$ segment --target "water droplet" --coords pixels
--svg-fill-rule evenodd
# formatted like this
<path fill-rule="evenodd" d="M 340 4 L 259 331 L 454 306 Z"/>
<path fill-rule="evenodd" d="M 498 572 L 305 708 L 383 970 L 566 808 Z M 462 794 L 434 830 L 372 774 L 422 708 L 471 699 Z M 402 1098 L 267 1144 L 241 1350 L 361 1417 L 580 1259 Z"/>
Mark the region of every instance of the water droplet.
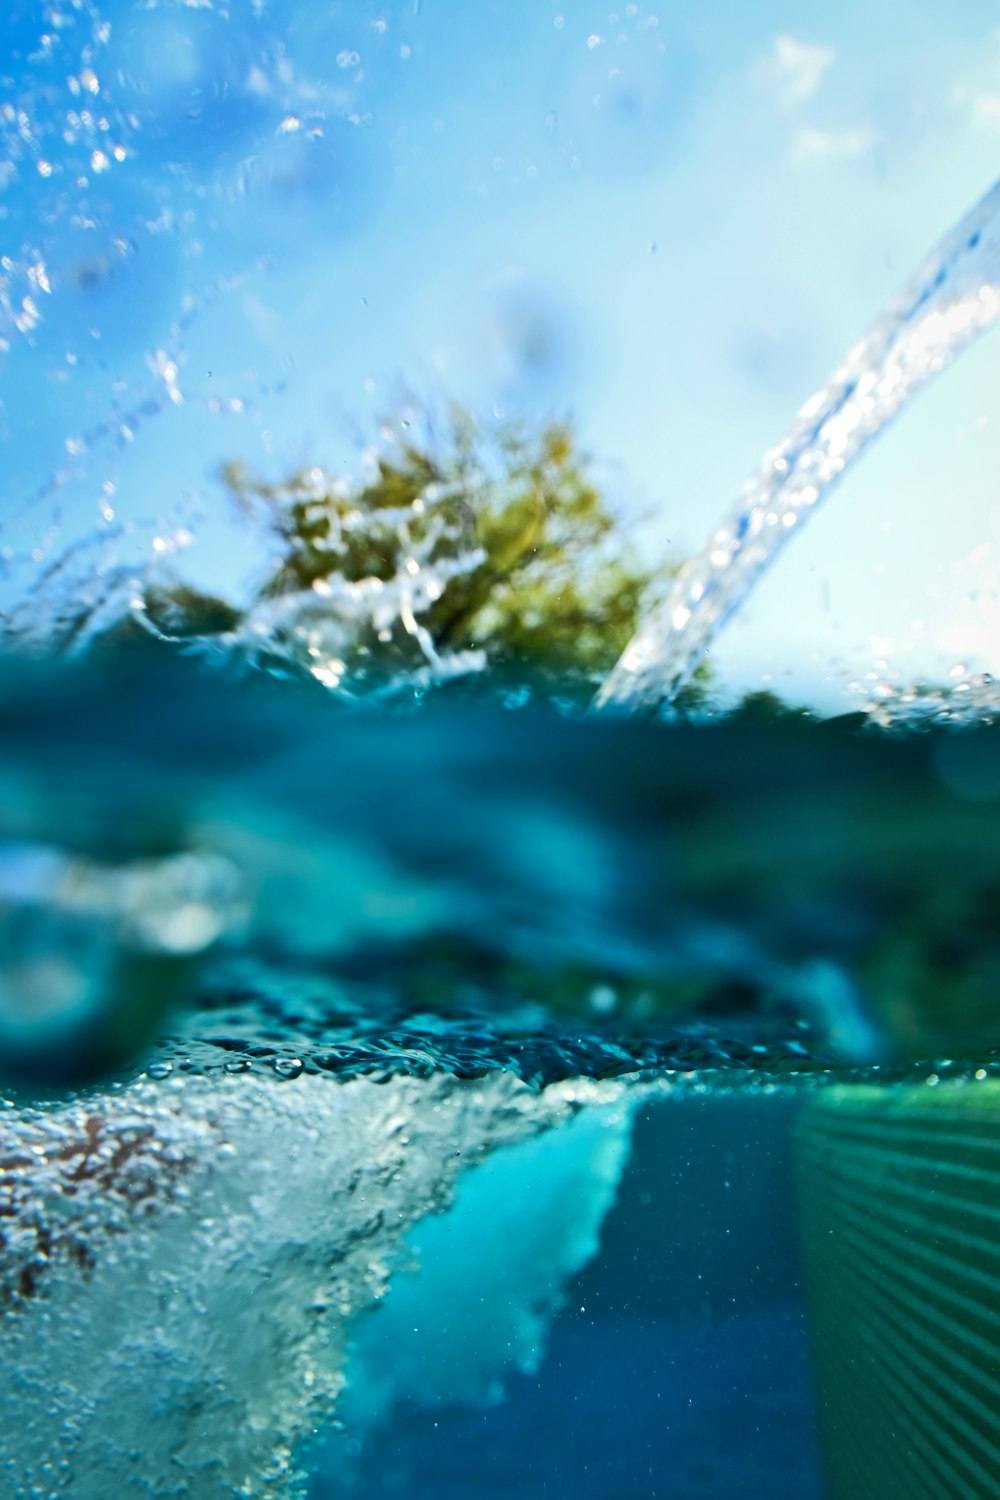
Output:
<path fill-rule="evenodd" d="M 146 1071 L 148 1077 L 157 1080 L 165 1079 L 172 1073 L 173 1069 L 172 1064 L 167 1061 L 162 1061 L 150 1064 Z"/>
<path fill-rule="evenodd" d="M 284 1079 L 294 1079 L 300 1076 L 303 1070 L 303 1062 L 297 1058 L 275 1058 L 271 1064 L 273 1071 L 280 1077 Z"/>

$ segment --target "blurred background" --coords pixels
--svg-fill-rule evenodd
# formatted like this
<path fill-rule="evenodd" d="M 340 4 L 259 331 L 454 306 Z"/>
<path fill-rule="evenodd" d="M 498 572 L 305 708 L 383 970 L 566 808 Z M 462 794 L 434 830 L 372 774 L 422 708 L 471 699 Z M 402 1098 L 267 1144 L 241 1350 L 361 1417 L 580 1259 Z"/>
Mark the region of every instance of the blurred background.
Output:
<path fill-rule="evenodd" d="M 262 540 L 237 520 L 218 471 L 232 460 L 273 481 L 304 465 L 353 474 L 379 440 L 380 424 L 462 403 L 482 421 L 567 419 L 649 565 L 693 552 L 767 448 L 934 242 L 992 183 L 1000 154 L 1000 25 L 986 0 L 822 7 L 804 0 L 689 8 L 560 0 L 507 0 L 468 8 L 438 0 L 9 0 L 0 19 L 0 511 L 4 601 L 17 597 L 77 540 L 103 536 L 126 559 L 182 550 L 185 575 L 222 592 L 251 587 L 265 563 Z M 739 692 L 762 686 L 830 712 L 867 672 L 945 679 L 957 664 L 988 671 L 999 658 L 996 346 L 988 339 L 915 404 L 784 556 L 712 652 L 716 678 Z"/>

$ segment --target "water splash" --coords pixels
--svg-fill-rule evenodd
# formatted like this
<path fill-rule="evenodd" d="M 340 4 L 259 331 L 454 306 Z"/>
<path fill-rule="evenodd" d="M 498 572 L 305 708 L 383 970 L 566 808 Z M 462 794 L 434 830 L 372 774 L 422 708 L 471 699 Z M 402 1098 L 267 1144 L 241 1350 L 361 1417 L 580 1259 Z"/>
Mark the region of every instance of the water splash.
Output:
<path fill-rule="evenodd" d="M 250 336 L 255 355 L 227 354 L 267 298 L 259 288 L 315 219 L 327 236 L 336 233 L 353 184 L 364 176 L 354 159 L 366 152 L 362 70 L 346 73 L 326 47 L 308 45 L 293 17 L 274 5 L 131 4 L 129 0 L 52 0 L 28 6 L 17 1 L 0 16 L 0 66 L 7 102 L 0 104 L 0 193 L 4 234 L 0 266 L 0 438 L 6 447 L 0 546 L 0 594 L 17 604 L 57 554 L 100 527 L 128 518 L 133 559 L 164 525 L 162 511 L 173 502 L 153 494 L 133 455 L 140 434 L 146 455 L 172 427 L 172 485 L 190 513 L 205 476 L 182 462 L 218 423 L 265 426 L 260 403 L 280 401 L 289 377 L 288 359 L 257 365 L 270 333 Z"/>
<path fill-rule="evenodd" d="M 352 579 L 337 567 L 305 589 L 257 598 L 232 630 L 215 638 L 201 637 L 196 648 L 206 654 L 220 653 L 225 663 L 305 673 L 341 697 L 361 697 L 374 685 L 382 694 L 401 688 L 412 690 L 486 668 L 486 653 L 479 649 L 449 651 L 437 643 L 426 621 L 427 613 L 447 591 L 453 580 L 472 573 L 485 559 L 484 549 L 471 543 L 447 508 L 458 487 L 431 481 L 410 503 L 380 510 L 376 519 L 351 510 L 340 520 L 319 492 L 316 507 L 331 523 L 332 534 L 325 549 L 333 559 L 339 555 L 341 533 L 364 524 L 384 556 L 395 559 L 390 577 L 373 575 Z M 148 609 L 141 603 L 142 616 L 160 638 L 177 640 L 151 622 Z M 388 672 L 378 661 L 391 663 Z"/>
<path fill-rule="evenodd" d="M 938 246 L 914 278 L 897 295 L 824 386 L 801 409 L 790 429 L 768 453 L 734 508 L 710 536 L 636 634 L 595 698 L 595 707 L 655 715 L 672 701 L 709 645 L 783 549 L 871 441 L 894 419 L 905 404 L 1000 317 L 1000 186 L 999 182 Z"/>
<path fill-rule="evenodd" d="M 297 1448 L 308 1433 L 330 1421 L 343 1386 L 347 1349 L 356 1318 L 381 1300 L 395 1270 L 402 1237 L 420 1218 L 448 1206 L 464 1165 L 568 1124 L 587 1106 L 602 1108 L 611 1130 L 624 1140 L 638 1093 L 619 1083 L 556 1085 L 540 1094 L 501 1074 L 472 1084 L 446 1079 L 355 1080 L 336 1088 L 307 1075 L 284 1081 L 252 1074 L 220 1081 L 173 1074 L 33 1112 L 0 1097 L 4 1150 L 0 1162 L 4 1239 L 0 1295 L 5 1340 L 0 1395 L 7 1418 L 0 1436 L 0 1466 L 5 1494 L 119 1495 L 134 1500 L 151 1495 L 297 1500 L 305 1493 Z M 585 1161 L 576 1182 L 596 1197 L 593 1219 L 608 1205 L 607 1169 L 592 1188 Z M 59 1382 L 52 1381 L 52 1350 L 59 1350 Z"/>
<path fill-rule="evenodd" d="M 261 592 L 243 611 L 220 602 L 212 617 L 205 616 L 208 601 L 193 594 L 176 568 L 177 559 L 194 538 L 187 526 L 163 527 L 145 556 L 134 558 L 135 536 L 132 527 L 116 523 L 68 547 L 43 569 L 18 600 L 0 614 L 0 644 L 18 653 L 81 658 L 107 639 L 121 638 L 130 628 L 229 670 L 256 669 L 284 676 L 312 678 L 343 700 L 417 690 L 486 669 L 486 652 L 481 649 L 447 649 L 435 640 L 426 616 L 456 580 L 471 574 L 486 558 L 448 504 L 460 493 L 458 486 L 430 481 L 411 501 L 368 516 L 346 506 L 342 513 L 330 506 L 324 488 L 329 478 L 317 471 L 315 506 L 332 528 L 323 550 L 330 556 L 330 571 L 310 586 L 274 595 Z M 338 564 L 343 544 L 362 524 L 382 557 L 394 560 L 391 574 L 352 577 Z M 255 538 L 280 525 L 281 499 L 275 515 L 249 514 Z"/>
<path fill-rule="evenodd" d="M 881 670 L 872 671 L 864 679 L 849 683 L 848 691 L 856 697 L 873 726 L 883 731 L 914 732 L 940 727 L 955 728 L 989 727 L 1000 721 L 1000 687 L 991 673 L 971 671 L 964 663 L 957 663 L 950 669 L 946 681 L 938 683 L 907 681 L 898 673 L 890 672 L 886 663 L 881 663 Z"/>

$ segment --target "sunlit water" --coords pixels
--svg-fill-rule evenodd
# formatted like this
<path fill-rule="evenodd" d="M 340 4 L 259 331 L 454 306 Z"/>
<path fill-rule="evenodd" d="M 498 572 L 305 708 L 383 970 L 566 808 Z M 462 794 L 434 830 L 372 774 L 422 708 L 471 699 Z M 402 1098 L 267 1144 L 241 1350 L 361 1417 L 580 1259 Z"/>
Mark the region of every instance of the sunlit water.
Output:
<path fill-rule="evenodd" d="M 928 726 L 928 735 L 881 738 L 846 724 L 643 724 L 584 714 L 580 685 L 494 682 L 480 653 L 440 653 L 421 618 L 453 576 L 417 545 L 379 586 L 343 581 L 252 607 L 235 629 L 178 642 L 147 600 L 201 520 L 119 507 L 120 466 L 134 449 L 152 473 L 173 442 L 264 411 L 285 373 L 260 307 L 261 363 L 189 379 L 207 316 L 214 331 L 323 203 L 331 234 L 366 209 L 364 70 L 403 63 L 408 43 L 374 14 L 336 49 L 304 6 L 122 5 L 12 5 L 2 24 L 16 86 L 0 112 L 7 235 L 2 285 L 7 471 L 5 638 L 0 775 L 0 1470 L 14 1500 L 43 1497 L 542 1496 L 994 1496 L 1000 1479 L 995 1402 L 1000 954 L 995 933 L 998 764 L 991 682 L 964 673 L 936 695 L 886 680 L 873 689 L 875 727 Z M 602 704 L 659 709 L 786 539 L 900 405 L 996 317 L 994 193 L 941 247 L 793 428 L 602 690 Z M 390 628 L 408 636 L 417 666 L 382 681 L 349 668 L 360 634 Z M 116 657 L 106 638 L 125 619 L 145 641 Z M 975 735 L 949 737 L 937 721 L 986 720 Z"/>
<path fill-rule="evenodd" d="M 1000 310 L 1000 187 L 994 187 L 933 253 L 820 390 L 803 406 L 789 430 L 769 451 L 734 508 L 685 567 L 661 604 L 650 613 L 598 695 L 598 705 L 655 711 L 672 701 L 719 630 L 724 626 L 787 543 L 872 440 L 894 419 L 905 403 L 995 322 Z M 886 689 L 880 694 L 883 718 L 891 712 L 890 699 L 905 716 L 904 694 Z"/>

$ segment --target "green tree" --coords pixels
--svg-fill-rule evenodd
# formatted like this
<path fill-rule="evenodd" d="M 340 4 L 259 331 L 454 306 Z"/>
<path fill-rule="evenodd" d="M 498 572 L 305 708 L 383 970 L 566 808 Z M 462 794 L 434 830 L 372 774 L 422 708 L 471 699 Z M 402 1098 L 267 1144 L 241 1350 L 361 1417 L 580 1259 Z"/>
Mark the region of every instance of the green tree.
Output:
<path fill-rule="evenodd" d="M 273 561 L 250 604 L 242 609 L 163 574 L 151 580 L 144 594 L 144 621 L 165 639 L 186 641 L 236 637 L 256 657 L 301 669 L 329 685 L 352 685 L 432 668 L 470 666 L 464 653 L 480 652 L 490 668 L 515 679 L 531 676 L 572 688 L 582 703 L 615 662 L 637 627 L 651 579 L 595 478 L 569 422 L 550 421 L 537 428 L 511 422 L 484 427 L 457 405 L 439 432 L 429 418 L 389 426 L 363 477 L 304 467 L 276 483 L 263 480 L 238 462 L 225 465 L 221 477 L 238 511 L 270 538 Z M 703 670 L 685 692 L 684 711 L 699 708 L 707 675 Z"/>
<path fill-rule="evenodd" d="M 228 464 L 222 476 L 242 511 L 262 520 L 276 540 L 277 563 L 261 588 L 262 601 L 312 592 L 326 609 L 342 607 L 345 590 L 380 584 L 391 599 L 384 616 L 360 617 L 355 650 L 377 667 L 407 666 L 420 654 L 421 640 L 391 608 L 392 586 L 411 573 L 420 599 L 419 622 L 437 653 L 483 650 L 491 666 L 597 680 L 610 669 L 634 632 L 651 575 L 637 559 L 599 487 L 568 423 L 550 422 L 536 432 L 512 423 L 484 432 L 465 411 L 453 409 L 444 439 L 401 437 L 378 454 L 373 475 L 358 483 L 314 469 L 301 470 L 275 485 L 253 477 L 242 465 Z"/>
<path fill-rule="evenodd" d="M 794 721 L 813 721 L 815 716 L 808 708 L 790 704 L 768 688 L 747 691 L 727 717 L 753 722 Z"/>

